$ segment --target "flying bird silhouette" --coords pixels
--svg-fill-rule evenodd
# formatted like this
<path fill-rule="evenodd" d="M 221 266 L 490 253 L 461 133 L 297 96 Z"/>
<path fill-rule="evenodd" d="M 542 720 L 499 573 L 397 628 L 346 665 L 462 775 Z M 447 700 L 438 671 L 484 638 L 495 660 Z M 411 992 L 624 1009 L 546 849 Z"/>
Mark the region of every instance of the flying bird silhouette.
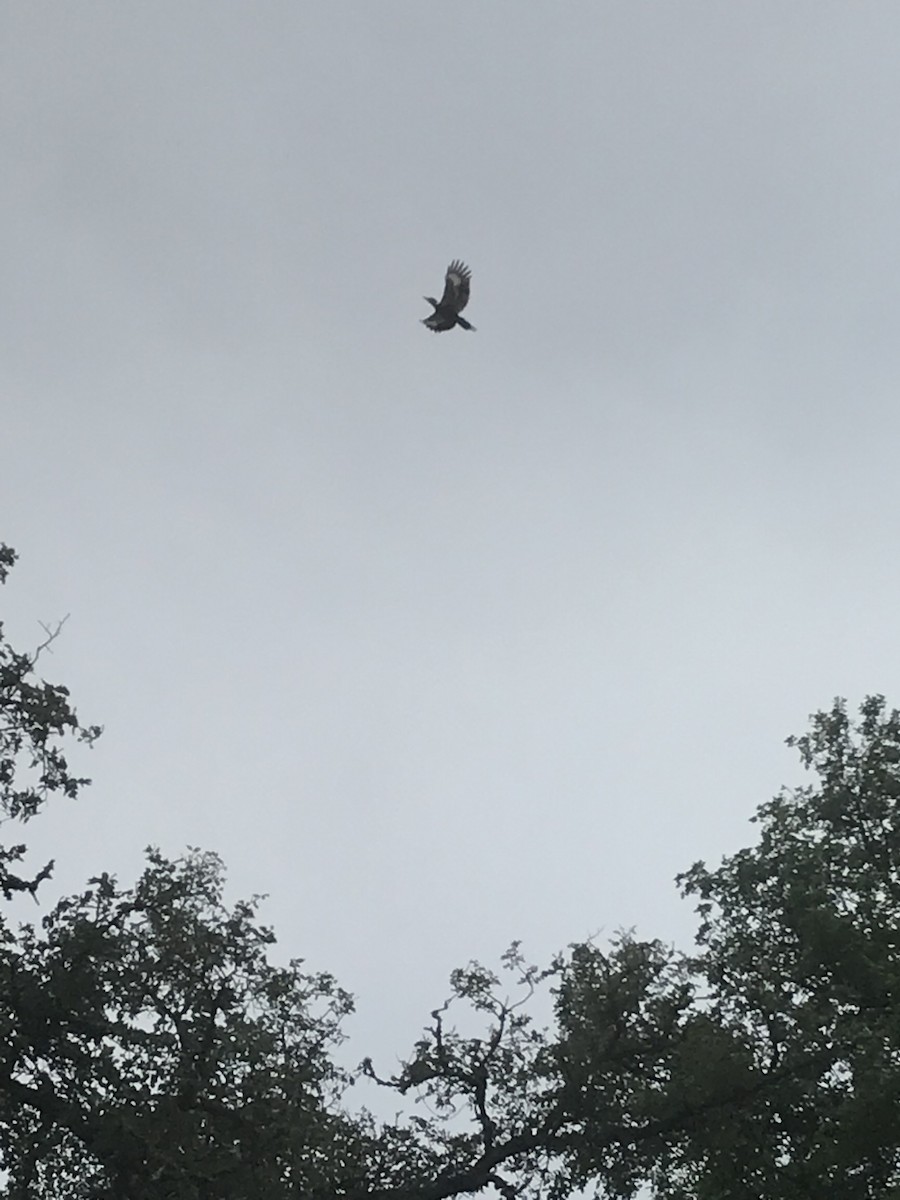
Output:
<path fill-rule="evenodd" d="M 475 330 L 473 326 L 459 314 L 469 301 L 471 271 L 459 260 L 454 260 L 446 270 L 444 291 L 440 303 L 431 297 L 424 297 L 432 306 L 435 311 L 421 322 L 434 332 L 446 331 L 458 325 L 467 330 Z"/>

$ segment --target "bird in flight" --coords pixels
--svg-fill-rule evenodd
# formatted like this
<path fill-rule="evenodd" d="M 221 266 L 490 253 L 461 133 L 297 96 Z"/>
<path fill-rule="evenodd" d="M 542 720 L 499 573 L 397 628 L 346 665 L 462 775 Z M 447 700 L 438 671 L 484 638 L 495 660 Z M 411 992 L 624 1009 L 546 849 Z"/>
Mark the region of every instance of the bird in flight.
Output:
<path fill-rule="evenodd" d="M 421 322 L 434 332 L 446 331 L 458 325 L 467 330 L 475 330 L 473 326 L 459 314 L 469 301 L 471 271 L 459 260 L 454 260 L 447 269 L 443 294 L 439 302 L 429 296 L 424 299 L 432 305 L 434 312 Z"/>

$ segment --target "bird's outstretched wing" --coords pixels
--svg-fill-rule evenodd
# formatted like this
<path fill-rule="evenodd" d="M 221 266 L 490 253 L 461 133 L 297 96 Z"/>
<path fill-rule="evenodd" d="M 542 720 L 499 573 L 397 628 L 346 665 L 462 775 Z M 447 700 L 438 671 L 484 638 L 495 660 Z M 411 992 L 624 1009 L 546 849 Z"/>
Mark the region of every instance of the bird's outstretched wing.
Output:
<path fill-rule="evenodd" d="M 445 277 L 445 286 L 439 308 L 447 308 L 457 313 L 461 312 L 466 306 L 469 300 L 471 271 L 459 260 L 454 260 L 448 268 Z"/>

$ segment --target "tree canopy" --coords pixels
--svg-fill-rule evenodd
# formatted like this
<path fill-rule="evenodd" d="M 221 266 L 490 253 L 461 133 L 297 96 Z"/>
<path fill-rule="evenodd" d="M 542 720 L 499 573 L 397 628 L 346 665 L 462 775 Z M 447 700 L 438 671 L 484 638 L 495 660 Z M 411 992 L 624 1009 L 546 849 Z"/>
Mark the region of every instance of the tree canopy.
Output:
<path fill-rule="evenodd" d="M 784 791 L 757 811 L 758 841 L 712 868 L 697 862 L 679 881 L 700 916 L 696 944 L 689 952 L 623 933 L 606 944 L 576 943 L 542 968 L 530 964 L 515 943 L 494 970 L 473 962 L 457 971 L 398 1072 L 387 1074 L 367 1057 L 355 1072 L 339 1067 L 336 1052 L 353 1000 L 329 974 L 272 962 L 273 933 L 259 920 L 259 899 L 226 905 L 224 866 L 215 855 L 192 849 L 174 860 L 150 849 L 144 871 L 131 886 L 102 874 L 29 925 L 0 914 L 0 1186 L 7 1200 L 274 1200 L 301 1196 L 316 1200 L 438 1200 L 477 1193 L 558 1199 L 585 1193 L 622 1200 L 640 1193 L 664 1200 L 819 1200 L 899 1200 L 900 1189 L 900 715 L 872 696 L 853 719 L 842 700 L 814 716 L 808 733 L 791 741 L 811 776 L 807 786 Z M 80 723 L 65 688 L 39 678 L 40 651 L 14 652 L 0 630 L 0 804 L 7 826 L 23 826 L 57 796 L 76 798 L 88 781 L 70 773 L 68 757 L 77 741 L 93 744 L 101 730 Z M 0 847 L 0 895 L 40 895 L 53 863 L 26 869 L 26 845 Z M 381 1122 L 348 1089 L 364 1081 L 393 1093 L 400 1116 Z M 542 990 L 552 999 L 552 1020 L 538 1024 L 532 998 Z M 11 550 L 0 546 L 0 583 L 15 560 Z"/>

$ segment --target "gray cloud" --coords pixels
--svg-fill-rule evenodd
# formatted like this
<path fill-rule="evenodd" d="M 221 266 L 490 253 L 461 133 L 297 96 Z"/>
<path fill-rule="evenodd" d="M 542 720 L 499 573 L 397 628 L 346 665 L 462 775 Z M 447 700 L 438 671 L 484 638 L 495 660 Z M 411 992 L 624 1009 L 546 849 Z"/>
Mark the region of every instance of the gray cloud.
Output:
<path fill-rule="evenodd" d="M 91 799 L 34 827 L 68 887 L 101 867 L 132 871 L 145 842 L 221 849 L 241 892 L 266 890 L 284 950 L 336 971 L 361 996 L 360 1049 L 401 1050 L 459 960 L 493 956 L 515 936 L 540 955 L 589 932 L 637 922 L 643 933 L 686 939 L 692 926 L 669 881 L 699 855 L 714 858 L 752 836 L 746 817 L 797 769 L 781 740 L 836 693 L 898 692 L 897 285 L 897 10 L 892 4 L 461 6 L 451 9 L 385 1 L 378 5 L 90 5 L 8 8 L 2 16 L 0 136 L 7 169 L 0 201 L 4 536 L 23 556 L 3 599 L 10 633 L 27 640 L 42 619 L 73 612 L 51 671 L 71 684 L 83 714 L 109 728 L 88 764 L 96 779 Z M 458 254 L 473 266 L 472 335 L 430 336 L 418 323 L 449 259 Z"/>

